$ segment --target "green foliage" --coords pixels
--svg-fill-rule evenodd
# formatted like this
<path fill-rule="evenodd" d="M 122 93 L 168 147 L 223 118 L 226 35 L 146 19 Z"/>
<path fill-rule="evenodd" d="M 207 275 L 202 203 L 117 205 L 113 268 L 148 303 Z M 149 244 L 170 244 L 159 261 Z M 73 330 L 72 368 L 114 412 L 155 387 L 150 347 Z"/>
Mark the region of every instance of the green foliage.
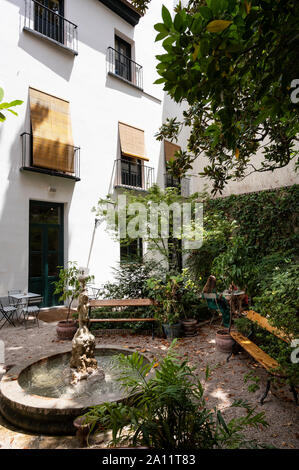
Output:
<path fill-rule="evenodd" d="M 125 211 L 118 206 L 118 202 L 114 201 L 109 195 L 106 199 L 99 199 L 97 208 L 93 208 L 99 218 L 106 221 L 109 234 L 116 240 L 121 240 L 122 245 L 129 244 L 132 240 L 128 233 L 130 228 L 139 232 L 139 236 L 145 241 L 147 241 L 147 251 L 156 255 L 168 264 L 169 260 L 169 246 L 168 242 L 173 234 L 173 209 L 170 207 L 174 204 L 192 203 L 198 200 L 200 196 L 197 192 L 188 197 L 183 197 L 178 189 L 173 187 L 162 190 L 158 185 L 154 185 L 145 193 L 134 193 L 130 191 L 125 192 L 126 200 L 125 212 L 126 216 L 125 220 L 126 224 L 126 237 L 119 239 L 119 213 Z M 157 232 L 152 230 L 153 225 L 152 221 L 148 215 L 152 212 L 154 207 L 156 210 Z M 185 231 L 186 235 L 182 234 L 176 234 L 175 239 L 189 238 L 193 227 L 188 231 L 186 226 Z M 177 255 L 174 259 L 173 270 L 179 270 L 178 259 Z M 169 226 L 169 239 L 166 239 L 162 229 Z M 135 206 L 136 210 L 132 210 Z"/>
<path fill-rule="evenodd" d="M 129 0 L 129 4 L 130 3 L 143 15 L 145 14 L 147 9 L 148 9 L 148 4 L 149 4 L 151 0 Z"/>
<path fill-rule="evenodd" d="M 199 250 L 190 253 L 188 264 L 195 281 L 203 285 L 210 274 L 215 275 L 223 288 L 228 286 L 232 281 L 241 287 L 245 287 L 251 296 L 258 296 L 270 279 L 276 267 L 286 269 L 294 262 L 298 245 L 299 186 L 295 185 L 288 188 L 281 188 L 277 190 L 260 192 L 207 200 L 204 205 L 204 221 L 203 244 Z"/>
<path fill-rule="evenodd" d="M 130 356 L 121 356 L 118 366 L 123 371 L 120 378 L 121 383 L 124 388 L 135 396 L 131 403 L 107 403 L 93 407 L 85 415 L 85 421 L 90 423 L 93 431 L 104 428 L 112 429 L 112 445 L 117 446 L 122 444 L 136 446 L 140 445 L 156 449 L 197 449 L 257 447 L 256 442 L 245 438 L 243 432 L 246 427 L 252 427 L 267 426 L 264 413 L 258 413 L 245 402 L 237 401 L 231 406 L 242 408 L 246 411 L 245 415 L 226 422 L 224 417 L 218 409 L 207 409 L 204 394 L 204 388 L 186 361 L 179 361 L 174 351 L 173 346 L 157 368 L 157 363 L 147 364 L 139 354 L 135 353 Z M 151 377 L 149 373 L 155 369 L 157 373 Z M 209 374 L 206 370 L 206 379 Z"/>
<path fill-rule="evenodd" d="M 271 171 L 285 166 L 299 154 L 295 145 L 298 140 L 299 122 L 298 118 L 299 104 L 292 97 L 298 95 L 296 85 L 299 42 L 297 31 L 299 4 L 291 0 L 282 2 L 226 0 L 193 0 L 185 9 L 178 5 L 173 21 L 167 9 L 162 6 L 162 21 L 154 26 L 157 33 L 156 41 L 162 41 L 165 53 L 158 55 L 157 71 L 160 77 L 155 83 L 164 83 L 164 89 L 177 103 L 186 100 L 190 107 L 184 114 L 182 123 L 172 118 L 161 127 L 159 138 L 176 139 L 178 130 L 187 125 L 191 130 L 188 145 L 189 156 L 183 153 L 177 162 L 185 167 L 204 154 L 209 160 L 201 174 L 213 180 L 214 192 L 221 191 L 231 179 L 239 179 L 253 172 Z M 262 155 L 261 163 L 257 165 L 251 158 L 259 151 Z"/>
<path fill-rule="evenodd" d="M 198 290 L 194 282 L 189 278 L 187 269 L 183 269 L 182 273 L 175 275 L 167 274 L 165 279 L 149 278 L 147 284 L 149 291 L 149 297 L 155 300 L 156 304 L 154 307 L 156 316 L 162 323 L 172 325 L 178 322 L 180 319 L 190 317 L 193 307 L 199 304 Z"/>
<path fill-rule="evenodd" d="M 290 265 L 285 269 L 281 269 L 278 265 L 274 270 L 271 281 L 263 286 L 263 293 L 258 297 L 254 298 L 254 303 L 255 307 L 260 313 L 268 318 L 271 324 L 284 332 L 291 337 L 298 338 L 299 336 L 299 263 Z"/>
<path fill-rule="evenodd" d="M 58 280 L 53 282 L 55 289 L 54 294 L 61 294 L 58 300 L 68 301 L 68 311 L 66 321 L 68 321 L 70 313 L 71 306 L 74 300 L 78 298 L 82 291 L 82 287 L 79 281 L 79 276 L 81 275 L 81 271 L 77 266 L 77 262 L 68 261 L 68 268 L 60 267 L 59 276 Z M 93 281 L 93 276 L 86 276 L 86 283 Z"/>
<path fill-rule="evenodd" d="M 153 276 L 166 276 L 166 269 L 163 269 L 160 263 L 153 260 L 145 260 L 140 263 L 130 263 L 126 264 L 120 263 L 118 267 L 113 269 L 113 274 L 114 280 L 106 283 L 101 287 L 99 294 L 100 297 L 110 299 L 135 298 L 147 298 L 149 294 L 147 283 L 148 279 Z"/>
<path fill-rule="evenodd" d="M 251 382 L 248 387 L 248 391 L 251 393 L 253 393 L 258 390 L 260 389 L 259 382 L 260 384 L 260 379 L 257 375 L 256 377 L 252 371 L 251 371 L 244 375 L 244 383 L 246 383 L 249 381 Z"/>
<path fill-rule="evenodd" d="M 4 122 L 6 120 L 6 116 L 4 115 L 2 111 L 8 111 L 16 116 L 18 116 L 18 114 L 12 109 L 11 108 L 22 104 L 24 102 L 20 100 L 15 100 L 11 102 L 4 102 L 2 101 L 4 96 L 4 91 L 0 86 L 0 122 Z"/>

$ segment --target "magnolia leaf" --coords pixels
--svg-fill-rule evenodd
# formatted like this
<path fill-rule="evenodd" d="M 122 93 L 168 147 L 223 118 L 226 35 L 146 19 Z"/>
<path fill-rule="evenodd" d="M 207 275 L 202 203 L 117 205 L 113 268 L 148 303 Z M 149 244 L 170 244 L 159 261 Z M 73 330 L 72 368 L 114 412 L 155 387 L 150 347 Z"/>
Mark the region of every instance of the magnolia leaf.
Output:
<path fill-rule="evenodd" d="M 169 29 L 171 28 L 172 24 L 172 20 L 171 15 L 167 8 L 163 5 L 162 8 L 162 17 L 164 22 L 164 26 Z"/>
<path fill-rule="evenodd" d="M 4 92 L 3 88 L 0 87 L 0 103 L 2 101 L 4 96 Z"/>
<path fill-rule="evenodd" d="M 221 32 L 227 28 L 231 23 L 232 25 L 232 21 L 224 20 L 214 20 L 209 23 L 208 22 L 207 28 L 206 28 L 208 32 L 217 33 L 217 32 Z"/>

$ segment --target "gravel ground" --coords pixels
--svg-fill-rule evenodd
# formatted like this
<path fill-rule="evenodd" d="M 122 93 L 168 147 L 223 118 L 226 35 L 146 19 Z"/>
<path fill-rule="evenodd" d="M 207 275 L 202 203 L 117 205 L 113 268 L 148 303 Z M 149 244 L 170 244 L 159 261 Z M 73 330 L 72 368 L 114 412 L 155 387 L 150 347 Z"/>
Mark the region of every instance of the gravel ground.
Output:
<path fill-rule="evenodd" d="M 243 399 L 256 406 L 256 411 L 264 411 L 270 427 L 259 429 L 250 429 L 246 432 L 246 436 L 251 439 L 256 439 L 261 443 L 284 449 L 291 448 L 299 449 L 299 407 L 294 404 L 285 390 L 280 391 L 279 396 L 274 395 L 270 392 L 263 406 L 259 404 L 258 400 L 263 392 L 266 384 L 266 374 L 263 368 L 259 367 L 246 353 L 242 352 L 226 363 L 226 355 L 215 350 L 215 334 L 218 327 L 203 326 L 197 337 L 180 339 L 177 344 L 177 352 L 181 358 L 188 358 L 189 362 L 196 368 L 196 372 L 204 384 L 205 369 L 208 364 L 212 373 L 205 384 L 205 395 L 208 406 L 212 408 L 216 406 L 223 411 L 226 418 L 231 418 L 240 414 L 240 409 L 229 407 L 235 399 Z M 26 329 L 22 326 L 14 327 L 5 327 L 0 330 L 0 340 L 5 341 L 5 352 L 6 366 L 16 364 L 20 361 L 38 355 L 49 355 L 64 350 L 67 342 L 58 340 L 56 334 L 56 323 L 50 323 L 40 322 L 40 328 L 34 327 Z M 34 435 L 15 428 L 5 421 L 0 414 L 0 448 L 21 449 L 78 448 L 79 444 L 75 436 L 55 437 Z M 96 338 L 99 345 L 113 344 L 132 349 L 139 349 L 157 361 L 165 355 L 169 347 L 169 342 L 160 338 L 153 339 L 149 336 L 137 335 L 101 334 Z M 253 393 L 248 393 L 248 384 L 244 384 L 244 375 L 252 370 L 255 376 L 260 377 L 261 389 Z M 104 447 L 106 443 L 97 443 L 100 447 Z"/>

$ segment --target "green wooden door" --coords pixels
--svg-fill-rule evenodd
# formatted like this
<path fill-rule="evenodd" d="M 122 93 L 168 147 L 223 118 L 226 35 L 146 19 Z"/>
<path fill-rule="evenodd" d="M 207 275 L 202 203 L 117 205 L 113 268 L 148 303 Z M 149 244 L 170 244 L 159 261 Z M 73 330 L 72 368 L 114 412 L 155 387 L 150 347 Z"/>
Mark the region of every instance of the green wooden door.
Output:
<path fill-rule="evenodd" d="M 64 261 L 63 248 L 63 205 L 61 204 L 33 201 L 30 201 L 29 236 L 29 276 L 28 291 L 40 294 L 44 297 L 43 306 L 53 306 L 59 304 L 58 297 L 53 294 L 55 288 L 53 284 L 58 278 L 59 270 L 58 266 L 62 266 Z"/>

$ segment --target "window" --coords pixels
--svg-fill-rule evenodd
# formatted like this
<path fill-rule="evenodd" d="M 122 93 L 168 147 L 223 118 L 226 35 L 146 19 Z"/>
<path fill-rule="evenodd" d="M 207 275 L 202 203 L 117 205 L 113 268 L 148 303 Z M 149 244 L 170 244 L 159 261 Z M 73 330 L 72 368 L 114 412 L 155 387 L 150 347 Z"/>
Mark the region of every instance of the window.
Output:
<path fill-rule="evenodd" d="M 74 150 L 70 115 L 68 102 L 34 89 L 30 87 L 30 104 L 32 136 L 32 160 L 31 165 L 54 170 L 74 174 Z"/>
<path fill-rule="evenodd" d="M 165 139 L 164 144 L 165 164 L 171 160 L 175 160 L 175 153 L 181 150 L 181 147 L 171 142 L 167 142 Z M 166 169 L 165 180 L 165 187 L 173 187 L 180 188 L 181 184 L 181 182 L 179 178 L 175 178 L 173 175 L 169 174 Z"/>
<path fill-rule="evenodd" d="M 34 3 L 34 29 L 40 33 L 48 37 L 61 43 L 64 43 L 64 0 L 40 0 Z"/>
<path fill-rule="evenodd" d="M 122 39 L 115 35 L 115 74 L 120 76 L 128 81 L 132 81 L 131 66 L 131 45 Z"/>
<path fill-rule="evenodd" d="M 137 187 L 142 187 L 142 164 L 141 160 L 125 156 L 122 155 L 121 160 L 121 184 L 123 185 Z"/>
<path fill-rule="evenodd" d="M 141 261 L 143 256 L 143 245 L 142 240 L 143 239 L 139 238 L 138 239 L 134 239 L 132 240 L 128 243 L 121 243 L 120 246 L 120 260 L 122 263 L 137 262 Z"/>

